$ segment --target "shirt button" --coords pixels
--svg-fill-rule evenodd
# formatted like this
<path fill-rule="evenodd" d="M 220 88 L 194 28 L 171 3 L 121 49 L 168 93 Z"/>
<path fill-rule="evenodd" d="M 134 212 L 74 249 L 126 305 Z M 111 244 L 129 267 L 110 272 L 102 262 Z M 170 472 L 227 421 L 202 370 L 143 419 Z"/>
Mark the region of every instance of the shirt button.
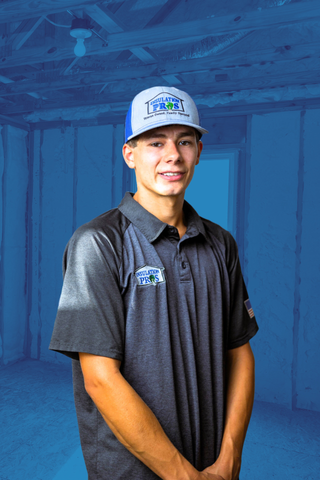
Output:
<path fill-rule="evenodd" d="M 183 260 L 182 264 L 182 268 L 185 269 L 187 266 L 185 262 Z"/>

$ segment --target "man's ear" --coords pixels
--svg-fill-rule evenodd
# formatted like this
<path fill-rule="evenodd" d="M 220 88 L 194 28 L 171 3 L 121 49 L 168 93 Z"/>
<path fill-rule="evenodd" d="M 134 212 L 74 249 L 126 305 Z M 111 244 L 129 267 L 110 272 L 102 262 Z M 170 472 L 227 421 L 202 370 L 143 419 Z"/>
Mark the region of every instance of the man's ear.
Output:
<path fill-rule="evenodd" d="M 196 163 L 197 166 L 199 163 L 200 156 L 203 148 L 203 144 L 201 140 L 200 139 L 197 145 L 198 149 L 198 157 Z"/>
<path fill-rule="evenodd" d="M 128 145 L 129 144 L 124 144 L 123 147 L 122 151 L 123 157 L 128 167 L 132 169 L 135 168 L 133 148 Z"/>

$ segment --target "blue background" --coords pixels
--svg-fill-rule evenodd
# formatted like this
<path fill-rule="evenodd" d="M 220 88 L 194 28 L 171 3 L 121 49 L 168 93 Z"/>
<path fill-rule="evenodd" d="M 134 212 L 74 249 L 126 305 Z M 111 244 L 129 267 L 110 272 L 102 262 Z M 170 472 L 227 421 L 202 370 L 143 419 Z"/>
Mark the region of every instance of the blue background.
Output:
<path fill-rule="evenodd" d="M 217 116 L 213 107 L 211 118 L 207 112 L 202 124 L 210 133 L 203 136 L 204 154 L 186 197 L 200 214 L 228 228 L 237 239 L 242 270 L 260 330 L 250 342 L 256 362 L 255 406 L 244 453 L 243 480 L 261 478 L 319 479 L 320 381 L 320 333 L 319 312 L 320 234 L 319 195 L 320 173 L 320 109 L 309 103 L 307 108 L 286 109 L 270 102 L 270 113 L 257 112 L 224 117 Z M 62 480 L 66 478 L 86 478 L 73 404 L 70 359 L 48 350 L 62 284 L 62 253 L 75 228 L 107 210 L 117 207 L 126 191 L 136 191 L 133 173 L 125 164 L 121 152 L 124 136 L 124 123 L 48 128 L 44 127 L 28 132 L 0 120 L 0 353 L 1 421 L 4 434 L 0 442 L 0 479 Z"/>

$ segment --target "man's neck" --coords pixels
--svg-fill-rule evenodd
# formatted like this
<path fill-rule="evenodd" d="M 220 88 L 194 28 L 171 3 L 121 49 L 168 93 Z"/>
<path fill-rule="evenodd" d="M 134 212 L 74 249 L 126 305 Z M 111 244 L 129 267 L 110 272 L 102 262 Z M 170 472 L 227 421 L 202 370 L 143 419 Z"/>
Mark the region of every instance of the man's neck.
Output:
<path fill-rule="evenodd" d="M 183 209 L 184 197 L 182 196 L 171 196 L 173 197 L 159 196 L 155 197 L 148 195 L 146 195 L 140 192 L 136 192 L 133 198 L 148 211 L 159 219 L 163 222 L 176 227 L 179 230 L 183 230 L 186 225 Z"/>

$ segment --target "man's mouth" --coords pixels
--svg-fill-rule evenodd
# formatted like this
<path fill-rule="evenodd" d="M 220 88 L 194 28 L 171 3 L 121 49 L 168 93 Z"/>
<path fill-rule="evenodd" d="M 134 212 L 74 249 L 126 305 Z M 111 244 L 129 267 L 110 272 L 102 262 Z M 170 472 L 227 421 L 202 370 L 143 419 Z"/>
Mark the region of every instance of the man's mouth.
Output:
<path fill-rule="evenodd" d="M 178 180 L 183 177 L 183 176 L 185 172 L 164 172 L 159 174 L 164 178 L 174 180 Z"/>

